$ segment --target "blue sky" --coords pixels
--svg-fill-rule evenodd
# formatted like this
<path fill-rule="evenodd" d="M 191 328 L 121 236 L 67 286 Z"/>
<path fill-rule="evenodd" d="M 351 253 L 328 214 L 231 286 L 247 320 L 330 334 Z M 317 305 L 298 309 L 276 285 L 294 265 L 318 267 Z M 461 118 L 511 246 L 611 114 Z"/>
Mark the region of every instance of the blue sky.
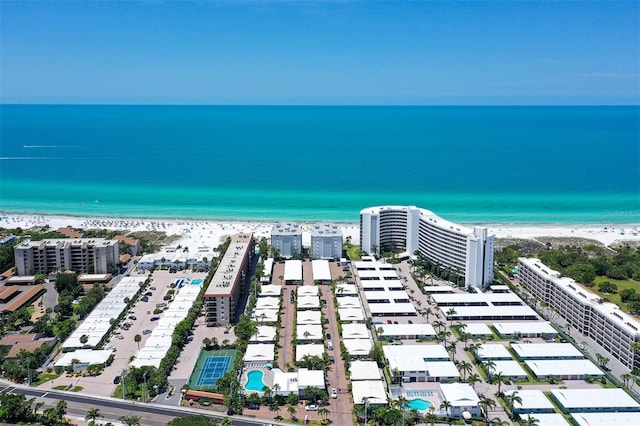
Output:
<path fill-rule="evenodd" d="M 88 2 L 0 1 L 0 102 L 13 103 L 356 104 L 640 104 L 640 1 L 523 2 L 281 1 L 194 1 Z"/>

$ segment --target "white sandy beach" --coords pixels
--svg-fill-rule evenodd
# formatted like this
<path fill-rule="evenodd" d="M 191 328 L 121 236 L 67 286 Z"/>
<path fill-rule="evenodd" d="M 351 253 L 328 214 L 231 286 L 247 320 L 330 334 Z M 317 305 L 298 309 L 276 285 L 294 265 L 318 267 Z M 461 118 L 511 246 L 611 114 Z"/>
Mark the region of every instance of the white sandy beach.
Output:
<path fill-rule="evenodd" d="M 96 228 L 102 229 L 134 231 L 162 231 L 170 235 L 181 235 L 180 245 L 187 246 L 201 246 L 216 247 L 224 237 L 240 232 L 252 232 L 257 238 L 269 237 L 273 222 L 244 222 L 222 221 L 121 218 L 86 217 L 43 215 L 0 214 L 0 227 L 7 228 L 19 227 L 26 229 L 36 226 L 49 226 L 52 230 L 68 226 L 87 229 Z M 538 237 L 565 237 L 586 238 L 596 240 L 608 246 L 618 241 L 640 241 L 640 224 L 590 225 L 507 225 L 482 224 L 498 238 L 515 238 L 534 239 Z M 353 244 L 359 244 L 359 227 L 356 223 L 350 224 L 339 224 L 345 238 L 349 235 Z M 303 223 L 303 244 L 310 245 L 310 235 L 309 230 L 312 223 Z"/>

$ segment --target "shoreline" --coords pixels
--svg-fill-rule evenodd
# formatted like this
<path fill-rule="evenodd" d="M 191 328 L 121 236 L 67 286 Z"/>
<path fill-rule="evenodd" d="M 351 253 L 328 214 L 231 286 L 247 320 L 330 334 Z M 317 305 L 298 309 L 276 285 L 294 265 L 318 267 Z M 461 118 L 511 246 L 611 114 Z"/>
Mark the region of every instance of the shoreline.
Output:
<path fill-rule="evenodd" d="M 52 214 L 21 214 L 0 212 L 0 228 L 12 229 L 19 227 L 26 229 L 36 226 L 47 226 L 54 230 L 69 226 L 82 229 L 100 229 L 121 230 L 129 232 L 150 231 L 161 231 L 171 235 L 180 235 L 184 243 L 193 239 L 193 243 L 216 246 L 223 237 L 239 232 L 252 232 L 258 237 L 269 237 L 272 225 L 279 221 L 257 220 L 238 220 L 178 218 L 151 218 L 116 216 L 60 215 Z M 464 226 L 478 226 L 485 227 L 499 239 L 533 239 L 546 237 L 555 238 L 580 238 L 597 240 L 607 247 L 619 241 L 633 241 L 640 242 L 640 222 L 623 224 L 619 223 L 605 224 L 516 223 L 508 224 L 502 223 L 460 224 Z M 359 222 L 331 221 L 322 221 L 339 225 L 345 238 L 350 236 L 353 245 L 359 245 Z M 296 222 L 302 224 L 303 234 L 303 244 L 310 244 L 310 226 L 321 221 L 298 220 L 284 220 L 280 222 Z"/>

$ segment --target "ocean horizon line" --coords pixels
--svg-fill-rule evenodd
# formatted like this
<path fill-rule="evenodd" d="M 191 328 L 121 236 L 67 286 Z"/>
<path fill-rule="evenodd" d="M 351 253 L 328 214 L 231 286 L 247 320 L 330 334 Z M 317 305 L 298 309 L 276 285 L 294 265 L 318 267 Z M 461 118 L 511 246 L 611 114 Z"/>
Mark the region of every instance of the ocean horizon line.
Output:
<path fill-rule="evenodd" d="M 619 107 L 640 107 L 640 103 L 627 103 L 579 104 L 563 103 L 559 104 L 517 103 L 478 103 L 468 104 L 462 103 L 458 104 L 442 103 L 349 103 L 342 104 L 338 103 L 218 103 L 186 103 L 175 102 L 165 103 L 121 102 L 61 102 L 57 103 L 45 102 L 0 102 L 0 106 L 112 106 L 116 107 L 139 106 L 143 107 L 180 106 L 209 107 L 322 107 L 332 108 L 367 107 L 405 107 L 409 108 L 414 107 L 461 108 L 526 108 L 530 107 L 543 108 L 596 108 Z"/>

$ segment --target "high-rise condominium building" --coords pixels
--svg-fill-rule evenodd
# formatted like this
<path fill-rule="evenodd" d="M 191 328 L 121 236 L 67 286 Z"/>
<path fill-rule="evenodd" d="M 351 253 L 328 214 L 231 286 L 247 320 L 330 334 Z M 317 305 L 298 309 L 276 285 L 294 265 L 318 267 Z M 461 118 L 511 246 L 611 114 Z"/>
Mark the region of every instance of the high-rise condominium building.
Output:
<path fill-rule="evenodd" d="M 444 268 L 464 277 L 465 285 L 477 288 L 483 288 L 491 284 L 493 277 L 494 235 L 489 235 L 486 228 L 469 228 L 447 221 L 428 210 L 410 206 L 380 206 L 363 209 L 360 213 L 360 239 L 362 251 L 369 253 L 378 253 L 388 250 L 401 250 L 412 254 L 418 251 L 432 261 L 437 262 Z"/>

